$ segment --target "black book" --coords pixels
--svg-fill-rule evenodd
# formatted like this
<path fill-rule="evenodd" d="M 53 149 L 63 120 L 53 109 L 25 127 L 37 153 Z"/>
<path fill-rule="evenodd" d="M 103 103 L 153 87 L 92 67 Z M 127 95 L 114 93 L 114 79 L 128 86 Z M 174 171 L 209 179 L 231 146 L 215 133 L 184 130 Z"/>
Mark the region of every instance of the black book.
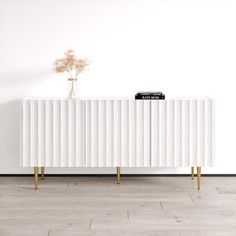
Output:
<path fill-rule="evenodd" d="M 155 100 L 161 100 L 165 99 L 165 95 L 161 92 L 139 92 L 135 95 L 135 99 L 140 100 L 138 99 Z"/>

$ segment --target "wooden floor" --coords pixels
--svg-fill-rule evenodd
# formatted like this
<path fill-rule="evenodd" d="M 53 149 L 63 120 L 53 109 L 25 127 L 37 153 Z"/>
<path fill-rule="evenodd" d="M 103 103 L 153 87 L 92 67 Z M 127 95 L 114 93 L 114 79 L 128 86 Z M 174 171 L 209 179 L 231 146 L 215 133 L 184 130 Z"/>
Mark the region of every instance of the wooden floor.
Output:
<path fill-rule="evenodd" d="M 236 236 L 236 177 L 202 177 L 201 192 L 196 189 L 196 178 L 193 182 L 190 177 L 122 177 L 120 186 L 116 184 L 115 177 L 47 177 L 39 182 L 39 190 L 35 191 L 33 187 L 33 177 L 0 177 L 0 236 L 82 236 L 139 236 L 143 235 L 154 236 Z"/>

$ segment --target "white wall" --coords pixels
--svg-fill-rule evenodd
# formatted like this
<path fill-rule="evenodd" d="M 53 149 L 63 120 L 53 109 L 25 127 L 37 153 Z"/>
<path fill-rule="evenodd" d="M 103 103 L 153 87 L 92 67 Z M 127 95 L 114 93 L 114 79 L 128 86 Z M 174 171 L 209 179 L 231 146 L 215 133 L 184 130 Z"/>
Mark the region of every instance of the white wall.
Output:
<path fill-rule="evenodd" d="M 72 48 L 77 52 L 78 56 L 87 57 L 93 61 L 88 72 L 83 74 L 79 83 L 80 96 L 133 96 L 138 90 L 161 90 L 168 96 L 208 96 L 214 98 L 216 103 L 216 168 L 203 169 L 203 173 L 236 173 L 236 37 L 236 0 L 230 0 L 59 0 L 0 0 L 0 173 L 32 173 L 32 169 L 20 169 L 19 164 L 19 99 L 28 96 L 68 96 L 66 76 L 52 73 L 52 65 L 55 59 L 61 56 L 66 49 Z M 125 173 L 188 173 L 190 169 L 124 169 Z M 115 169 L 53 169 L 49 173 L 112 173 Z"/>

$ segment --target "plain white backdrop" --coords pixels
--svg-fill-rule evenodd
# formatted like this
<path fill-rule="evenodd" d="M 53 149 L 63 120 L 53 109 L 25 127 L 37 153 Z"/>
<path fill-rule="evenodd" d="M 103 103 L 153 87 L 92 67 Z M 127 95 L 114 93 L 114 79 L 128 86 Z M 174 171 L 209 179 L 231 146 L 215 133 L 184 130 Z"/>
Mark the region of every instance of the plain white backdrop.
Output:
<path fill-rule="evenodd" d="M 92 62 L 88 71 L 81 75 L 79 83 L 79 93 L 80 97 L 111 96 L 119 96 L 132 97 L 139 90 L 162 90 L 167 97 L 176 96 L 208 96 L 215 99 L 216 111 L 216 164 L 215 168 L 202 169 L 202 173 L 236 173 L 236 0 L 49 0 L 0 0 L 0 174 L 32 173 L 32 169 L 21 169 L 19 163 L 19 117 L 19 100 L 24 97 L 35 96 L 45 97 L 67 96 L 68 92 L 67 75 L 60 75 L 52 73 L 52 66 L 55 59 L 62 56 L 64 51 L 70 48 L 75 50 L 78 57 L 88 57 Z M 189 169 L 182 168 L 158 169 L 123 169 L 122 173 L 190 173 Z M 114 169 L 64 169 L 49 169 L 46 173 L 114 173 Z"/>

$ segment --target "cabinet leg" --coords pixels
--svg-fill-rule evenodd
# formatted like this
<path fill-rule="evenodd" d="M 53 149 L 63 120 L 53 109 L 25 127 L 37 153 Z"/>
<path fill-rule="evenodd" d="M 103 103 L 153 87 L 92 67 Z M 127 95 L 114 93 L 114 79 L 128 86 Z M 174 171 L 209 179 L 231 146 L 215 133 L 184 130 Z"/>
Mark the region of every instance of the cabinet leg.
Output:
<path fill-rule="evenodd" d="M 44 178 L 45 168 L 43 167 L 41 167 L 41 177 L 42 181 Z"/>
<path fill-rule="evenodd" d="M 117 184 L 120 184 L 120 167 L 117 167 Z"/>
<path fill-rule="evenodd" d="M 35 190 L 38 190 L 38 167 L 34 167 L 34 172 L 35 186 Z"/>
<path fill-rule="evenodd" d="M 201 171 L 201 167 L 197 167 L 197 180 L 198 190 L 200 190 L 200 185 Z"/>
<path fill-rule="evenodd" d="M 194 167 L 191 167 L 191 176 L 193 180 L 194 178 Z"/>

